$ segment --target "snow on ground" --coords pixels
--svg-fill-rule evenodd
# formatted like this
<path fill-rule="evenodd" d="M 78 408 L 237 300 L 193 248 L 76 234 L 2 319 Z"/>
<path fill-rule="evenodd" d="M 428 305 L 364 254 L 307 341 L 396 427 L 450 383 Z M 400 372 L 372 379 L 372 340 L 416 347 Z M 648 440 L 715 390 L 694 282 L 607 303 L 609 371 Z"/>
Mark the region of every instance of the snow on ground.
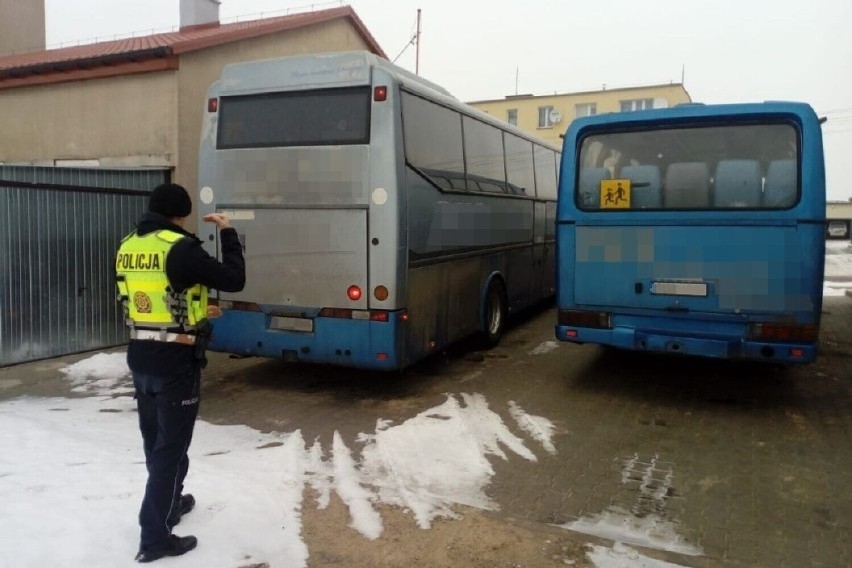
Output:
<path fill-rule="evenodd" d="M 852 242 L 845 240 L 826 241 L 826 249 L 823 294 L 825 296 L 844 296 L 847 290 L 852 290 Z"/>
<path fill-rule="evenodd" d="M 601 513 L 588 516 L 559 526 L 573 531 L 608 539 L 617 543 L 623 542 L 654 549 L 667 551 L 692 556 L 698 556 L 703 553 L 701 549 L 687 543 L 677 534 L 677 523 L 667 520 L 655 514 L 650 514 L 640 517 L 627 510 L 615 506 L 611 506 Z"/>
<path fill-rule="evenodd" d="M 507 410 L 534 439 L 533 444 L 513 433 L 482 395 L 462 393 L 397 425 L 380 418 L 373 433 L 360 433 L 350 445 L 334 430 L 332 446 L 324 449 L 317 440 L 308 445 L 299 432 L 265 434 L 244 426 L 218 426 L 198 420 L 190 452 L 191 467 L 186 483 L 199 505 L 180 522 L 175 534 L 195 534 L 199 539 L 198 549 L 179 560 L 184 568 L 267 563 L 271 566 L 304 567 L 310 554 L 301 533 L 301 513 L 306 485 L 317 491 L 317 509 L 326 508 L 334 491 L 349 508 L 352 527 L 370 540 L 381 537 L 383 526 L 378 504 L 396 505 L 410 511 L 420 528 L 429 528 L 436 517 L 458 518 L 453 506 L 460 504 L 492 510 L 500 508 L 485 492 L 494 474 L 489 458 L 538 460 L 531 448 L 540 446 L 553 454 L 552 423 L 543 417 L 529 415 L 513 402 Z M 62 369 L 75 391 L 96 395 L 83 398 L 20 398 L 0 404 L 0 566 L 33 567 L 132 567 L 138 541 L 137 515 L 146 477 L 134 400 L 125 394 L 133 391 L 123 353 L 99 354 Z M 361 460 L 355 458 L 355 443 L 360 449 Z"/>
<path fill-rule="evenodd" d="M 543 417 L 529 415 L 519 406 L 513 401 L 509 401 L 509 412 L 521 428 L 536 440 L 540 442 L 546 451 L 552 454 L 556 455 L 556 450 L 551 441 L 554 429 L 554 424 L 549 420 Z"/>
<path fill-rule="evenodd" d="M 105 396 L 110 395 L 121 389 L 128 389 L 132 394 L 133 386 L 126 360 L 127 356 L 125 352 L 118 353 L 100 353 L 60 369 L 70 381 L 72 385 L 71 391 Z"/>
<path fill-rule="evenodd" d="M 130 397 L 107 399 L 89 397 L 78 399 L 17 399 L 0 404 L 0 500 L 3 505 L 0 517 L 0 566 L 111 567 L 132 566 L 138 540 L 137 514 L 146 477 L 135 405 Z M 246 564 L 248 558 L 258 561 L 274 558 L 284 566 L 305 566 L 308 551 L 300 535 L 299 513 L 305 466 L 301 464 L 303 445 L 300 434 L 265 435 L 243 426 L 215 426 L 199 421 L 194 435 L 189 484 L 200 505 L 182 521 L 176 534 L 196 534 L 201 544 L 181 566 L 198 567 Z M 256 448 L 273 443 L 279 444 L 260 450 Z"/>
<path fill-rule="evenodd" d="M 633 549 L 617 541 L 611 549 L 604 546 L 592 545 L 588 545 L 589 549 L 586 554 L 588 559 L 598 568 L 684 568 L 682 565 L 670 563 L 645 556 Z"/>
<path fill-rule="evenodd" d="M 823 297 L 836 296 L 842 296 L 846 295 L 846 291 L 852 291 L 852 281 L 846 282 L 839 282 L 825 281 L 823 288 Z"/>
<path fill-rule="evenodd" d="M 622 460 L 621 482 L 624 495 L 633 494 L 633 503 L 629 510 L 613 504 L 600 513 L 589 515 L 559 526 L 569 530 L 612 540 L 616 543 L 625 543 L 692 556 L 703 555 L 702 549 L 687 542 L 679 535 L 677 522 L 671 519 L 666 508 L 674 476 L 673 465 L 656 454 L 652 456 L 642 456 L 635 452 L 631 457 Z"/>
<path fill-rule="evenodd" d="M 544 354 L 556 349 L 560 346 L 559 342 L 550 340 L 542 343 L 535 348 L 530 352 L 530 355 L 539 355 Z"/>
<path fill-rule="evenodd" d="M 420 528 L 430 528 L 432 520 L 438 517 L 458 518 L 451 508 L 457 503 L 488 510 L 500 508 L 484 492 L 495 472 L 486 456 L 493 455 L 508 460 L 500 445 L 529 460 L 536 461 L 536 457 L 525 445 L 523 440 L 509 431 L 498 414 L 490 410 L 483 396 L 478 394 L 461 394 L 464 406 L 452 395 L 442 404 L 423 412 L 394 428 L 386 422 L 378 424 L 374 435 L 360 435 L 359 440 L 367 443 L 363 450 L 362 472 L 372 486 L 378 487 L 378 496 L 382 502 L 396 505 L 411 511 Z"/>

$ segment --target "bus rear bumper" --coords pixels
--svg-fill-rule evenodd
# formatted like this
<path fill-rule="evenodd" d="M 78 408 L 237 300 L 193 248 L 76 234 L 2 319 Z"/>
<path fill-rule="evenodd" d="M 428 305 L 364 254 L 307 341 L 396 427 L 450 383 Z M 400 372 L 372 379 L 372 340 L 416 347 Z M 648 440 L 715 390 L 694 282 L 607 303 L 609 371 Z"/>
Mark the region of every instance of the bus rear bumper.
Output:
<path fill-rule="evenodd" d="M 644 331 L 629 327 L 616 327 L 612 329 L 583 328 L 572 326 L 557 325 L 555 331 L 557 339 L 577 343 L 592 343 L 612 346 L 629 350 L 659 352 L 727 359 L 743 359 L 792 363 L 806 363 L 815 360 L 817 353 L 816 345 L 811 344 L 764 342 L 753 341 L 739 337 L 683 335 L 671 335 Z"/>
<path fill-rule="evenodd" d="M 398 338 L 402 324 L 392 311 L 388 322 L 318 317 L 312 319 L 312 331 L 293 331 L 270 328 L 270 318 L 266 313 L 235 310 L 223 310 L 223 315 L 214 321 L 209 350 L 240 355 L 279 358 L 294 362 L 314 363 L 375 370 L 397 370 L 404 366 L 401 343 Z"/>

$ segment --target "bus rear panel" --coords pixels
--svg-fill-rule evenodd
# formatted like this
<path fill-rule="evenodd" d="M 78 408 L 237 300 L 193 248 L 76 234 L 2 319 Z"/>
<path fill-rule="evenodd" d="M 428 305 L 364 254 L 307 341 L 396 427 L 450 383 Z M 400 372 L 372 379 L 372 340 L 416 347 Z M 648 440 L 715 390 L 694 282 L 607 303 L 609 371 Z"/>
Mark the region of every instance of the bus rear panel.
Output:
<path fill-rule="evenodd" d="M 360 54 L 343 54 L 324 57 L 258 61 L 226 66 L 220 80 L 211 86 L 202 139 L 200 165 L 201 205 L 198 217 L 216 210 L 228 214 L 241 239 L 248 273 L 244 290 L 235 294 L 218 293 L 218 302 L 224 314 L 214 322 L 211 350 L 311 362 L 333 362 L 343 366 L 394 369 L 404 365 L 399 323 L 407 316 L 399 303 L 397 266 L 397 241 L 393 190 L 397 185 L 394 125 L 382 107 L 389 105 L 386 94 L 380 101 L 373 89 L 374 74 L 368 60 Z M 389 188 L 381 199 L 371 194 L 371 187 Z M 207 245 L 213 250 L 217 236 L 211 232 Z M 385 207 L 379 216 L 371 205 Z M 369 244 L 371 234 L 381 246 Z"/>
<path fill-rule="evenodd" d="M 602 344 L 627 349 L 721 358 L 805 362 L 816 358 L 824 256 L 824 175 L 821 136 L 817 118 L 809 106 L 787 102 L 747 105 L 697 105 L 596 117 L 575 121 L 566 136 L 557 215 L 557 338 L 565 341 Z"/>

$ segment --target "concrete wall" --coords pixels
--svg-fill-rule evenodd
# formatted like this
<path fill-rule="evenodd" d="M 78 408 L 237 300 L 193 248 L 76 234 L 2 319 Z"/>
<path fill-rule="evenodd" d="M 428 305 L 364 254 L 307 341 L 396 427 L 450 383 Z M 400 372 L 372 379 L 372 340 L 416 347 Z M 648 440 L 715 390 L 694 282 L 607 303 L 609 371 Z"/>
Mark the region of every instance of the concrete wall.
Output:
<path fill-rule="evenodd" d="M 0 55 L 41 50 L 45 49 L 45 13 L 44 0 L 0 0 Z"/>
<path fill-rule="evenodd" d="M 558 146 L 563 143 L 559 135 L 564 133 L 570 123 L 576 116 L 576 105 L 592 103 L 596 104 L 596 114 L 619 111 L 621 100 L 655 99 L 655 106 L 669 106 L 692 101 L 681 84 L 668 85 L 630 89 L 618 89 L 579 93 L 573 93 L 548 96 L 523 96 L 491 101 L 476 101 L 469 104 L 502 120 L 507 120 L 507 110 L 516 108 L 518 116 L 517 126 L 527 132 Z M 551 106 L 560 112 L 563 120 L 550 127 L 538 128 L 538 107 Z"/>
<path fill-rule="evenodd" d="M 219 78 L 223 66 L 227 63 L 311 53 L 369 49 L 360 34 L 345 20 L 337 20 L 274 35 L 235 42 L 212 48 L 181 55 L 178 81 L 180 126 L 178 132 L 179 158 L 173 179 L 177 183 L 184 185 L 195 200 L 198 195 L 198 155 L 202 118 L 206 108 L 206 93 L 209 86 Z"/>
<path fill-rule="evenodd" d="M 0 90 L 0 122 L 3 134 L 0 138 L 0 161 L 10 163 L 18 162 L 39 165 L 53 165 L 54 160 L 98 160 L 102 167 L 175 166 L 177 153 L 177 80 L 175 71 L 160 72 Z"/>

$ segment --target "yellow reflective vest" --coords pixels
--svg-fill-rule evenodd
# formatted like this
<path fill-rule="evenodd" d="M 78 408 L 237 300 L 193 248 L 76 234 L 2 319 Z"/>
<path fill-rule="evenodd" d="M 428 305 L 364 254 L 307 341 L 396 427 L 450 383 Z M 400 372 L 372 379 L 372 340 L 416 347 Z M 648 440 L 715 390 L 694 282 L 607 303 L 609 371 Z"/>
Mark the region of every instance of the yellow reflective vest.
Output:
<path fill-rule="evenodd" d="M 180 328 L 185 331 L 193 330 L 206 319 L 208 287 L 197 284 L 185 290 L 173 290 L 166 274 L 166 259 L 174 244 L 185 236 L 175 231 L 159 230 L 140 236 L 134 231 L 122 241 L 116 259 L 116 273 L 119 299 L 124 306 L 128 326 L 152 329 L 167 329 Z"/>

